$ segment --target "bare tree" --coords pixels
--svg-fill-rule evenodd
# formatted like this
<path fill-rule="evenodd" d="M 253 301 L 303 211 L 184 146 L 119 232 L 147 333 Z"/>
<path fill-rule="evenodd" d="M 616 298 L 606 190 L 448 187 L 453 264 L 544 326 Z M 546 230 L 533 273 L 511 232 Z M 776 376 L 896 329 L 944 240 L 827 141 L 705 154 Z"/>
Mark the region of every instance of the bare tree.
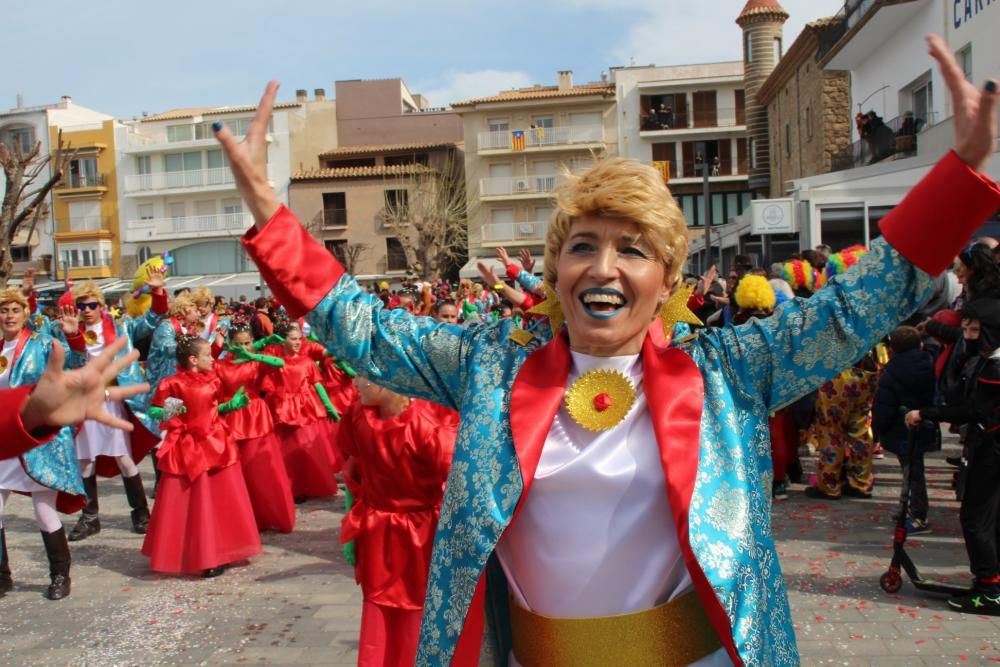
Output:
<path fill-rule="evenodd" d="M 4 170 L 5 188 L 0 214 L 0 288 L 5 287 L 13 272 L 13 261 L 10 248 L 19 232 L 27 229 L 27 239 L 31 239 L 39 222 L 45 220 L 49 213 L 47 198 L 52 189 L 60 182 L 70 161 L 75 154 L 68 145 L 64 146 L 60 129 L 56 151 L 48 155 L 41 155 L 41 142 L 36 142 L 33 148 L 25 154 L 17 141 L 9 145 L 0 143 L 0 164 Z M 40 180 L 45 172 L 48 166 L 50 175 L 47 180 Z"/>
<path fill-rule="evenodd" d="M 358 267 L 363 256 L 367 254 L 372 248 L 371 244 L 363 243 L 348 243 L 344 246 L 343 257 L 340 258 L 347 272 L 353 275 L 357 273 Z"/>
<path fill-rule="evenodd" d="M 468 214 L 463 158 L 457 150 L 450 148 L 439 165 L 423 168 L 417 163 L 406 173 L 386 183 L 386 189 L 406 190 L 407 195 L 387 198 L 382 221 L 394 227 L 411 266 L 419 261 L 423 266 L 426 278 L 440 277 L 456 269 L 467 258 Z"/>

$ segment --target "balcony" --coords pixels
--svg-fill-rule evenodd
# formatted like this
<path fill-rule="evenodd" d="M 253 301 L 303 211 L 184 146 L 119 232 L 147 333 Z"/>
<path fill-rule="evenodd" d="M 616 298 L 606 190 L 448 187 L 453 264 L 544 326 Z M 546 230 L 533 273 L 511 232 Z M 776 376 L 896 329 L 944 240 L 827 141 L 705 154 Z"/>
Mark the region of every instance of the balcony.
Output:
<path fill-rule="evenodd" d="M 482 244 L 487 245 L 494 245 L 500 243 L 540 243 L 544 241 L 547 233 L 548 219 L 507 223 L 491 223 L 482 225 Z"/>
<path fill-rule="evenodd" d="M 235 237 L 243 233 L 253 225 L 253 216 L 248 213 L 231 213 L 227 214 L 134 220 L 129 221 L 125 236 L 126 242 L 143 242 L 156 240 L 217 237 Z"/>
<path fill-rule="evenodd" d="M 129 175 L 124 178 L 124 190 L 126 195 L 150 195 L 172 193 L 178 193 L 184 191 L 217 190 L 235 190 L 235 183 L 232 173 L 228 167 L 210 169 L 179 171 Z M 268 178 L 271 179 L 271 167 L 268 165 Z"/>
<path fill-rule="evenodd" d="M 742 132 L 746 129 L 744 108 L 725 107 L 690 113 L 684 108 L 664 114 L 647 113 L 642 116 L 639 136 L 652 138 L 691 134 L 701 134 L 711 131 Z"/>
<path fill-rule="evenodd" d="M 343 229 L 348 226 L 347 215 L 347 208 L 331 208 L 318 211 L 311 219 L 311 224 L 307 226 L 312 230 L 323 229 L 327 230 L 338 229 Z"/>
<path fill-rule="evenodd" d="M 192 148 L 217 147 L 218 142 L 211 127 L 212 121 L 205 121 L 186 125 L 156 126 L 145 126 L 142 132 L 137 132 L 131 127 L 127 132 L 123 150 L 127 153 L 148 153 L 162 151 L 173 151 Z M 242 140 L 249 128 L 250 118 L 238 118 L 224 121 L 230 128 L 237 140 Z M 269 144 L 272 140 L 273 123 L 272 119 L 266 139 Z"/>
<path fill-rule="evenodd" d="M 69 223 L 69 230 L 71 233 L 90 232 L 94 232 L 102 230 L 108 221 L 100 216 L 87 216 L 76 218 L 70 218 Z"/>
<path fill-rule="evenodd" d="M 519 177 L 492 177 L 480 179 L 480 198 L 486 200 L 512 198 L 530 198 L 545 197 L 555 189 L 556 178 L 554 174 Z"/>
<path fill-rule="evenodd" d="M 840 171 L 868 165 L 890 159 L 900 159 L 916 155 L 918 146 L 919 135 L 937 123 L 937 114 L 932 112 L 922 117 L 913 116 L 912 112 L 865 129 L 866 136 L 832 155 L 830 172 Z"/>
<path fill-rule="evenodd" d="M 602 125 L 582 125 L 481 132 L 478 136 L 478 152 L 509 152 L 529 150 L 533 151 L 548 150 L 561 150 L 570 147 L 604 147 L 604 129 Z"/>

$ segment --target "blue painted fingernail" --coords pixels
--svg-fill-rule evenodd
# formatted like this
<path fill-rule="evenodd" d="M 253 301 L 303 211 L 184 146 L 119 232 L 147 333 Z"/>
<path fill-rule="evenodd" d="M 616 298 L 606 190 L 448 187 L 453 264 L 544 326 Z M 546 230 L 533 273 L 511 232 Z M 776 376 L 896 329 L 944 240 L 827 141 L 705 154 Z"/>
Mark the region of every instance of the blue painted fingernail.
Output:
<path fill-rule="evenodd" d="M 986 91 L 992 94 L 993 93 L 997 92 L 998 85 L 996 81 L 991 79 L 987 81 L 984 87 Z"/>
<path fill-rule="evenodd" d="M 213 122 L 212 127 L 213 131 L 217 133 L 222 130 L 222 125 L 221 121 L 217 121 Z"/>

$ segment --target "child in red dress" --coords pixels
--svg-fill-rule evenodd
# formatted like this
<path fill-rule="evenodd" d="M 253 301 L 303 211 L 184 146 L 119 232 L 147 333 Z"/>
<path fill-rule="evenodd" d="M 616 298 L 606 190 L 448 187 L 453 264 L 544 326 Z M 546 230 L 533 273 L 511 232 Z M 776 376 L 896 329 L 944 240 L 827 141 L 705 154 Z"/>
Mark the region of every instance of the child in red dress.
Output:
<path fill-rule="evenodd" d="M 412 666 L 415 659 L 433 541 L 456 435 L 454 425 L 442 425 L 430 403 L 401 396 L 359 377 L 355 380 L 360 400 L 353 405 L 341 423 L 338 441 L 347 460 L 345 474 L 353 499 L 341 529 L 341 542 L 355 541 L 356 578 L 362 588 L 364 599 L 361 623 L 358 665 Z M 478 656 L 478 647 L 460 647 L 459 651 L 470 650 Z"/>
<path fill-rule="evenodd" d="M 273 356 L 261 355 L 253 353 L 253 339 L 248 326 L 235 324 L 230 331 L 229 355 L 216 361 L 214 369 L 221 382 L 223 396 L 234 396 L 240 388 L 244 388 L 249 399 L 247 407 L 227 414 L 222 418 L 239 447 L 240 463 L 259 531 L 271 529 L 287 533 L 293 530 L 295 523 L 295 510 L 290 482 L 282 454 L 281 445 L 274 433 L 275 426 L 270 409 L 261 396 L 262 385 L 267 375 L 267 369 L 284 367 L 284 360 Z"/>
<path fill-rule="evenodd" d="M 280 352 L 285 362 L 283 367 L 269 369 L 265 388 L 268 392 L 266 398 L 276 424 L 275 431 L 280 443 L 295 502 L 301 502 L 308 498 L 318 498 L 336 496 L 338 489 L 335 477 L 342 464 L 332 444 L 335 433 L 330 419 L 339 420 L 340 415 L 329 402 L 317 365 L 303 350 L 304 340 L 299 326 L 293 323 L 282 333 L 285 339 Z M 267 352 L 278 348 L 268 347 Z"/>
<path fill-rule="evenodd" d="M 160 382 L 153 399 L 151 412 L 166 432 L 157 461 L 162 476 L 142 551 L 150 560 L 151 570 L 174 574 L 202 574 L 207 577 L 220 575 L 230 563 L 261 553 L 261 543 L 242 472 L 239 466 L 237 445 L 221 416 L 247 405 L 248 400 L 242 389 L 228 402 L 222 403 L 221 381 L 213 372 L 213 359 L 209 342 L 196 337 L 185 337 L 177 345 L 178 373 Z M 180 399 L 184 406 L 176 409 L 167 399 Z"/>

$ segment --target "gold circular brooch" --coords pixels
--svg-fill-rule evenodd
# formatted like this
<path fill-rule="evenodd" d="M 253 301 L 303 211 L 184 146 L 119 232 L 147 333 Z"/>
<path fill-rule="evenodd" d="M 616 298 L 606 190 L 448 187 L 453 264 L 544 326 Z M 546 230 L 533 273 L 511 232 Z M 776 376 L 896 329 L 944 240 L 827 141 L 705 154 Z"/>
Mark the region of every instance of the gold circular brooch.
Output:
<path fill-rule="evenodd" d="M 565 402 L 569 416 L 581 426 L 589 430 L 597 432 L 610 429 L 622 421 L 630 410 L 635 400 L 636 390 L 631 380 L 620 371 L 607 369 L 590 370 L 574 381 L 565 394 Z"/>
<path fill-rule="evenodd" d="M 0 354 L 0 373 L 4 373 L 10 364 L 9 358 Z"/>
<path fill-rule="evenodd" d="M 96 332 L 92 330 L 87 330 L 84 334 L 84 340 L 87 345 L 95 345 L 98 341 L 98 337 Z"/>

